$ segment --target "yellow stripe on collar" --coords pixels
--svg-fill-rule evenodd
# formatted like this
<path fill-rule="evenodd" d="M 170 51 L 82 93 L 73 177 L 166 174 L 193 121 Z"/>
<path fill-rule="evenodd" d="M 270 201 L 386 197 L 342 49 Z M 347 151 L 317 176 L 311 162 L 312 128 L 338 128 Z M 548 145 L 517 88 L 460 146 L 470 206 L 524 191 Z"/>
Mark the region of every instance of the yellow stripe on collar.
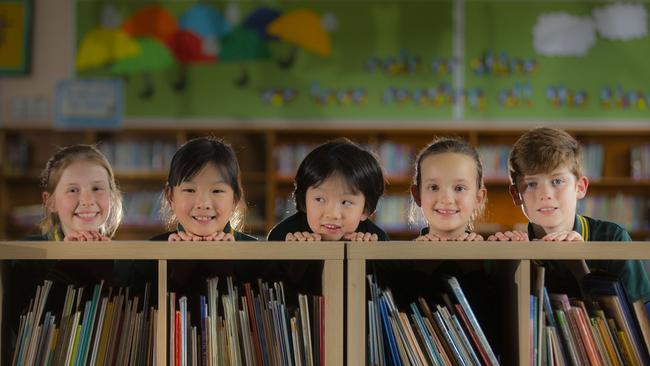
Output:
<path fill-rule="evenodd" d="M 581 234 L 583 238 L 584 241 L 589 241 L 589 230 L 587 220 L 583 217 L 579 215 L 580 216 L 578 216 L 581 223 Z"/>

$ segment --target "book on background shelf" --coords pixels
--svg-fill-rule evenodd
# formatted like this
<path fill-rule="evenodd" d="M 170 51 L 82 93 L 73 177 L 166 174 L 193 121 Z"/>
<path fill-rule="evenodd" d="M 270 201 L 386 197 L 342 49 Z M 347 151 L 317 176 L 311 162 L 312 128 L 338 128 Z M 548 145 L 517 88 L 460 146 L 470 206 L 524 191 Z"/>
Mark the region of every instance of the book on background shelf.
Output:
<path fill-rule="evenodd" d="M 172 304 L 179 294 L 169 291 L 170 312 L 169 319 L 175 319 L 173 331 L 169 338 L 169 357 L 178 365 L 221 365 L 225 364 L 238 365 L 324 365 L 326 358 L 324 350 L 324 300 L 323 296 L 298 294 L 297 306 L 291 306 L 286 302 L 284 286 L 280 281 L 271 285 L 258 279 L 256 293 L 249 282 L 242 285 L 243 292 L 233 282 L 232 277 L 227 277 L 224 291 L 220 293 L 218 286 L 219 279 L 215 277 L 206 279 L 207 293 L 199 296 L 198 307 L 192 305 L 186 296 L 178 297 L 178 304 Z M 200 314 L 192 314 L 193 309 L 198 309 Z"/>
<path fill-rule="evenodd" d="M 489 180 L 495 180 L 508 179 L 508 158 L 510 150 L 510 145 L 479 145 L 477 149 L 483 168 L 483 178 Z"/>
<path fill-rule="evenodd" d="M 382 289 L 371 274 L 367 278 L 370 291 L 370 299 L 367 303 L 368 313 L 367 343 L 368 365 L 482 365 L 495 366 L 499 364 L 456 278 L 450 277 L 446 279 L 455 303 L 448 294 L 443 295 L 443 304 L 429 305 L 424 298 L 420 297 L 409 305 L 409 313 L 399 310 L 394 300 L 391 289 Z"/>
<path fill-rule="evenodd" d="M 123 198 L 124 208 L 124 219 L 122 225 L 141 226 L 162 225 L 160 217 L 160 205 L 161 191 L 140 191 L 136 192 L 125 193 Z"/>
<path fill-rule="evenodd" d="M 644 144 L 638 146 L 632 147 L 630 151 L 630 161 L 631 177 L 636 180 L 641 180 L 650 179 L 650 144 Z"/>
<path fill-rule="evenodd" d="M 596 143 L 588 143 L 582 145 L 581 150 L 581 165 L 584 170 L 584 174 L 590 179 L 597 180 L 602 179 L 603 173 L 604 145 Z"/>
<path fill-rule="evenodd" d="M 155 348 L 153 331 L 157 326 L 157 310 L 148 304 L 149 283 L 145 287 L 144 300 L 141 307 L 138 296 L 130 297 L 128 288 L 119 288 L 116 293 L 110 286 L 107 290 L 103 281 L 93 286 L 92 291 L 84 291 L 83 287 L 67 286 L 62 311 L 59 316 L 45 309 L 54 282 L 47 280 L 37 287 L 35 295 L 31 300 L 26 313 L 21 315 L 19 321 L 16 346 L 13 352 L 12 365 L 51 364 L 117 364 L 150 365 L 154 358 Z"/>
<path fill-rule="evenodd" d="M 36 228 L 36 225 L 42 220 L 44 213 L 44 208 L 42 204 L 34 204 L 32 205 L 16 206 L 12 208 L 10 215 L 10 219 L 11 223 L 18 226 L 25 227 Z"/>
<path fill-rule="evenodd" d="M 399 230 L 409 230 L 409 225 L 408 218 L 410 206 L 410 196 L 403 194 L 388 194 L 382 198 L 379 204 L 373 220 L 376 224 L 386 230 L 398 231 Z"/>
<path fill-rule="evenodd" d="M 300 164 L 304 158 L 315 146 L 314 144 L 287 144 L 276 146 L 273 151 L 276 165 L 276 175 L 279 177 L 290 178 L 294 177 Z"/>
<path fill-rule="evenodd" d="M 412 167 L 415 160 L 416 152 L 415 147 L 410 144 L 403 144 L 390 141 L 382 141 L 377 148 L 379 159 L 387 177 L 402 178 L 410 178 L 412 171 Z"/>

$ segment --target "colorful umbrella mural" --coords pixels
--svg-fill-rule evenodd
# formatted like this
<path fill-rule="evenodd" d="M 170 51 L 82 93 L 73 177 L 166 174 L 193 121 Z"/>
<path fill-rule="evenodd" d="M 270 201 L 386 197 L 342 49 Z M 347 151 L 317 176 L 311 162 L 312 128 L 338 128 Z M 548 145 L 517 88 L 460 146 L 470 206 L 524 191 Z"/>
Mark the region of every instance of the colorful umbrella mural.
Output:
<path fill-rule="evenodd" d="M 259 34 L 248 29 L 239 27 L 223 39 L 222 48 L 220 55 L 220 60 L 224 62 L 238 62 L 242 64 L 242 75 L 235 80 L 235 84 L 239 86 L 244 86 L 248 84 L 249 80 L 249 74 L 244 62 L 270 58 L 270 53 L 266 44 Z"/>
<path fill-rule="evenodd" d="M 271 35 L 276 36 L 282 40 L 293 45 L 292 51 L 286 59 L 278 61 L 278 65 L 283 68 L 290 68 L 293 64 L 297 55 L 298 48 L 301 48 L 321 56 L 328 56 L 331 52 L 331 43 L 329 35 L 326 29 L 322 25 L 321 18 L 315 11 L 307 9 L 290 11 L 280 16 L 269 24 L 266 31 Z"/>

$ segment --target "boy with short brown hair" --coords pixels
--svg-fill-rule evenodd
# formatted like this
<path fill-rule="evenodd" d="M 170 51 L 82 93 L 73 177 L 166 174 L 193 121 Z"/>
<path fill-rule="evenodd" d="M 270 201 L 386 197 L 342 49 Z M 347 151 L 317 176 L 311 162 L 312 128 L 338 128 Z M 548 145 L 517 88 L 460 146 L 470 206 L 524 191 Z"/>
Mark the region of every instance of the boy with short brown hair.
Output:
<path fill-rule="evenodd" d="M 587 177 L 582 174 L 580 144 L 567 132 L 551 128 L 536 128 L 523 134 L 513 146 L 509 157 L 510 193 L 515 204 L 522 207 L 524 213 L 529 220 L 528 233 L 529 240 L 560 241 L 632 241 L 626 230 L 616 223 L 595 219 L 577 214 L 576 209 L 577 201 L 585 197 L 589 183 Z M 590 271 L 598 269 L 612 273 L 618 276 L 632 302 L 642 299 L 646 301 L 650 300 L 650 282 L 641 262 L 637 260 L 582 261 L 576 266 L 574 261 L 571 270 L 579 282 Z"/>

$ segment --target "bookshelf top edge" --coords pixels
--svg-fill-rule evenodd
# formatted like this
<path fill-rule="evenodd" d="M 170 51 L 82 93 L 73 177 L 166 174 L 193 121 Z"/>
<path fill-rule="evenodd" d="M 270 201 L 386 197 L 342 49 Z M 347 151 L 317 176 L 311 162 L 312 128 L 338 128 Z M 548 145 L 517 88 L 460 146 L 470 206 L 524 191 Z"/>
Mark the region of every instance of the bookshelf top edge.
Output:
<path fill-rule="evenodd" d="M 154 260 L 250 260 L 343 260 L 345 248 L 343 243 L 292 243 L 280 242 L 240 243 L 181 243 L 134 241 L 119 241 L 107 243 L 49 242 L 0 242 L 0 259 L 10 260 L 15 259 L 127 259 Z"/>
<path fill-rule="evenodd" d="M 628 259 L 650 259 L 650 242 L 526 242 L 444 242 L 428 243 L 408 241 L 400 242 L 393 241 L 389 243 L 348 243 L 348 259 L 355 260 L 409 260 L 428 259 L 503 260 L 556 259 L 621 260 Z"/>

